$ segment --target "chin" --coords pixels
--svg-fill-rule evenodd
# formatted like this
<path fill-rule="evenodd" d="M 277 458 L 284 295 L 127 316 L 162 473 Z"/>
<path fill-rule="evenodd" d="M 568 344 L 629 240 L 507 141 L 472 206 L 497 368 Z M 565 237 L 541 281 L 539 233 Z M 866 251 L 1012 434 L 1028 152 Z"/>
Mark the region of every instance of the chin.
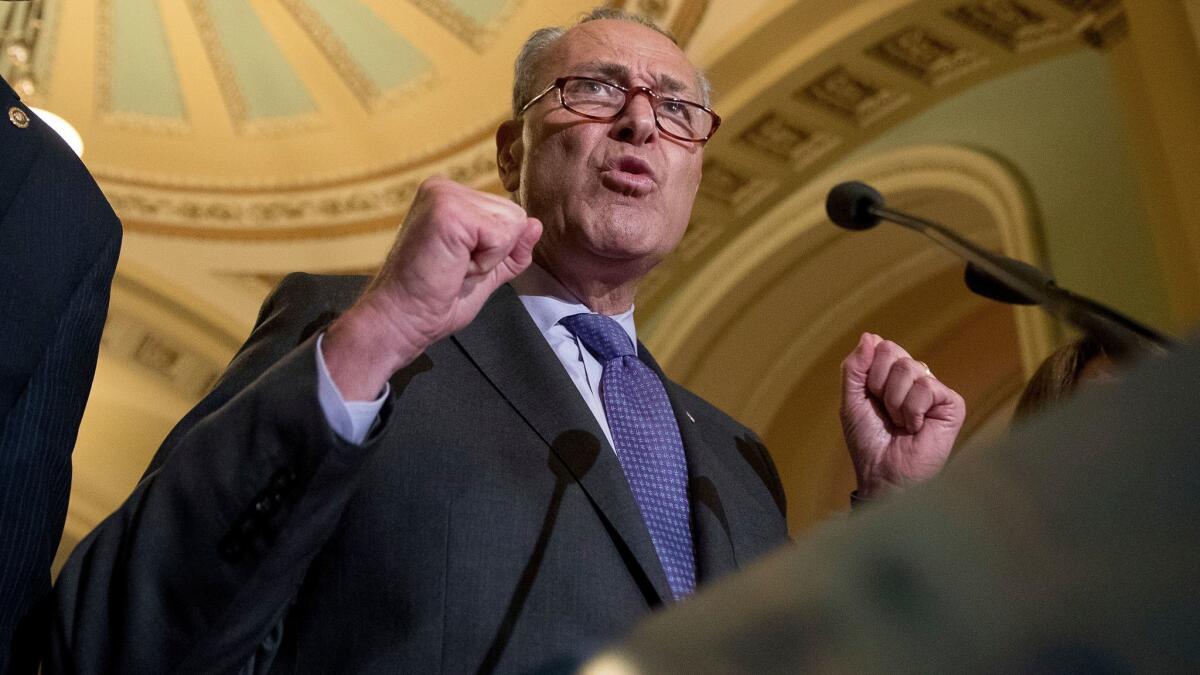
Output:
<path fill-rule="evenodd" d="M 656 247 L 635 247 L 627 246 L 620 248 L 614 248 L 597 251 L 597 259 L 602 261 L 601 265 L 615 271 L 620 270 L 620 273 L 624 276 L 645 274 L 662 261 L 666 254 Z"/>
<path fill-rule="evenodd" d="M 658 260 L 663 256 L 661 243 L 656 241 L 647 241 L 637 235 L 644 234 L 645 230 L 633 232 L 623 232 L 615 237 L 598 237 L 591 240 L 588 247 L 596 256 L 610 261 L 614 264 L 635 263 L 648 259 Z"/>

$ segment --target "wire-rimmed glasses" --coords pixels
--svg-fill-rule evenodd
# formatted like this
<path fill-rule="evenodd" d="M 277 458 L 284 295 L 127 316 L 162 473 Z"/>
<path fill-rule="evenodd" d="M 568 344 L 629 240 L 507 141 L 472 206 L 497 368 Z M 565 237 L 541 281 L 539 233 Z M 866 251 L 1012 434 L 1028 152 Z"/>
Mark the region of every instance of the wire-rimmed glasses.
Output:
<path fill-rule="evenodd" d="M 606 81 L 580 76 L 559 77 L 551 85 L 528 101 L 521 109 L 518 116 L 550 92 L 557 89 L 562 106 L 573 113 L 589 119 L 600 121 L 610 121 L 619 117 L 635 95 L 645 93 L 650 101 L 657 127 L 670 137 L 687 142 L 703 142 L 711 138 L 720 124 L 720 117 L 710 109 L 698 103 L 664 96 L 645 86 L 626 87 Z"/>

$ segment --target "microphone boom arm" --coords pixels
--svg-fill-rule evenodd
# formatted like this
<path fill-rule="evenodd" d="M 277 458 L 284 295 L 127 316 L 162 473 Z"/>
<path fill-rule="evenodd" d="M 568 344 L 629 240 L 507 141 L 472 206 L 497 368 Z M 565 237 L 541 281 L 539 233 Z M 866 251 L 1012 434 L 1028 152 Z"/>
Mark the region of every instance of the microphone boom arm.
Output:
<path fill-rule="evenodd" d="M 1171 339 L 1098 302 L 1071 292 L 1058 286 L 1053 279 L 1037 268 L 1025 265 L 983 249 L 952 231 L 934 222 L 886 208 L 881 203 L 862 204 L 866 212 L 878 218 L 888 220 L 926 236 L 1002 284 L 1040 304 L 1048 311 L 1066 320 L 1100 340 L 1118 358 L 1145 351 L 1163 353 L 1175 344 Z"/>

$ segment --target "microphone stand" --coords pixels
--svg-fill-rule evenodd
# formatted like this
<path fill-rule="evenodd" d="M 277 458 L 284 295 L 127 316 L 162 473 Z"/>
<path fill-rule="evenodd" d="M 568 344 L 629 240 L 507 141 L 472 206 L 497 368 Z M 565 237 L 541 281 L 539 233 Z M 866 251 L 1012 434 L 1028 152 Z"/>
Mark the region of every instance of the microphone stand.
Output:
<path fill-rule="evenodd" d="M 969 289 L 976 294 L 1002 303 L 1022 305 L 1035 305 L 1039 303 L 1017 292 L 1007 285 L 984 272 L 973 263 L 968 262 L 964 272 L 964 280 Z M 1072 292 L 1068 289 L 1060 287 L 1054 279 L 1046 276 L 1046 285 L 1054 286 L 1064 293 L 1074 296 L 1075 300 L 1088 306 L 1094 311 L 1124 325 L 1147 340 L 1169 348 L 1174 342 L 1157 331 L 1114 309 L 1087 297 Z M 1041 275 L 1041 271 L 1021 261 L 1004 257 L 1007 263 L 1031 268 Z"/>
<path fill-rule="evenodd" d="M 1148 352 L 1165 353 L 1176 344 L 1173 340 L 1098 302 L 1059 287 L 1051 277 L 1036 267 L 987 251 L 937 223 L 887 208 L 874 190 L 862 184 L 853 184 L 852 189 L 866 188 L 871 195 L 863 195 L 854 200 L 854 208 L 861 212 L 853 216 L 859 220 L 851 229 L 862 229 L 862 213 L 895 223 L 924 235 L 965 260 L 978 271 L 1014 293 L 1025 297 L 1098 339 L 1118 359 Z M 844 226 L 834 218 L 835 223 Z"/>

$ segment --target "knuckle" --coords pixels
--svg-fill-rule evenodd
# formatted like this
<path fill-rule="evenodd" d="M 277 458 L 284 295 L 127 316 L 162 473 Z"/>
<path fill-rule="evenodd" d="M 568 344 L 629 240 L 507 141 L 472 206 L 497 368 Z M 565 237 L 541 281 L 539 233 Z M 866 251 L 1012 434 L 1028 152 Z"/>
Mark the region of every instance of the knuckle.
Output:
<path fill-rule="evenodd" d="M 894 363 L 892 367 L 893 371 L 901 375 L 917 375 L 924 371 L 916 362 L 909 358 L 898 358 Z"/>
<path fill-rule="evenodd" d="M 418 192 L 427 193 L 435 193 L 444 189 L 448 179 L 439 175 L 435 175 L 425 178 L 418 186 Z"/>
<path fill-rule="evenodd" d="M 450 207 L 446 200 L 439 198 L 435 196 L 428 205 L 427 212 L 431 219 L 436 223 L 441 223 L 449 216 Z"/>
<path fill-rule="evenodd" d="M 911 359 L 911 357 L 907 351 L 901 346 L 899 344 L 889 340 L 886 340 L 880 345 L 891 358 L 900 360 L 905 359 Z"/>

